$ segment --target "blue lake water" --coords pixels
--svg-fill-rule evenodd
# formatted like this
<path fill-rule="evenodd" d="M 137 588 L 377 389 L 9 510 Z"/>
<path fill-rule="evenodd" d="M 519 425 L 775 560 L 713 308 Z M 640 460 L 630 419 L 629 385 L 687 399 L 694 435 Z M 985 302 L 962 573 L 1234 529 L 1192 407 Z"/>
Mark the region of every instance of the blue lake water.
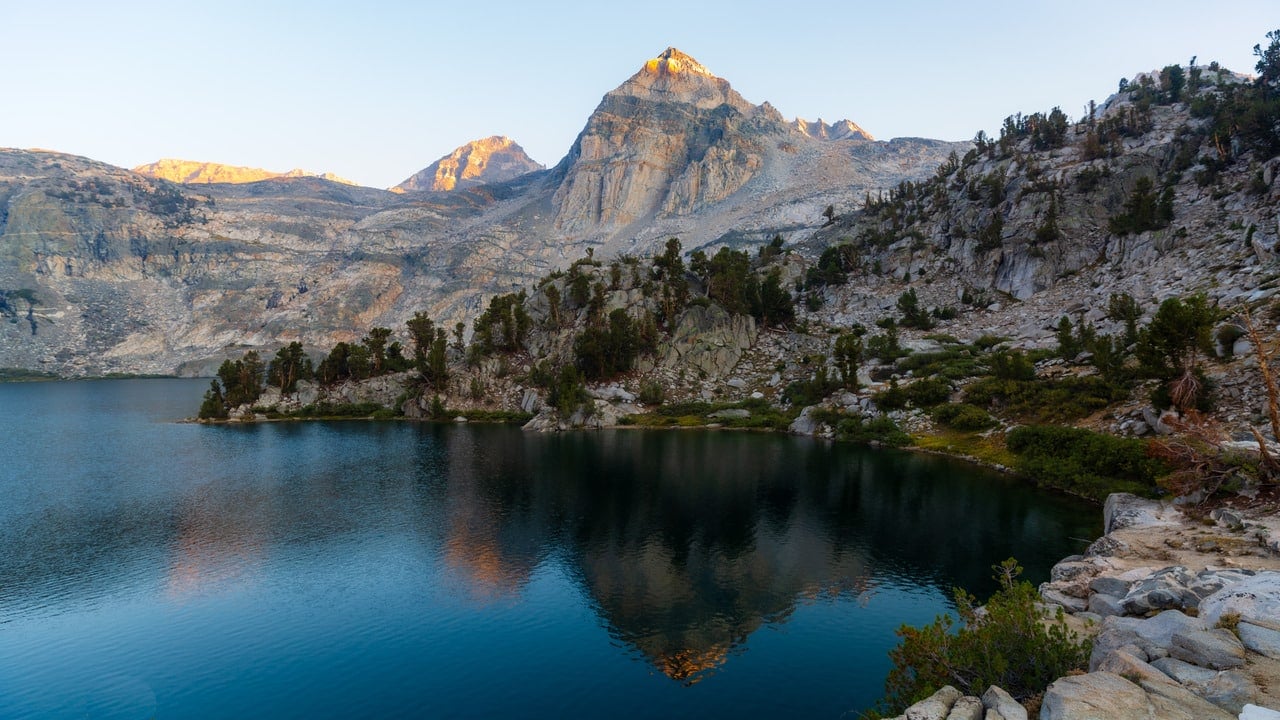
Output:
<path fill-rule="evenodd" d="M 479 718 L 483 717 L 752 718 L 854 716 L 880 696 L 897 625 L 923 622 L 949 609 L 952 586 L 990 593 L 990 565 L 1016 555 L 1037 583 L 1059 557 L 1078 551 L 1100 530 L 1097 507 L 1034 491 L 1004 477 L 945 459 L 774 435 L 705 431 L 626 431 L 531 435 L 511 427 L 372 422 L 296 423 L 211 427 L 174 422 L 195 412 L 207 380 L 119 380 L 0 385 L 0 718 Z"/>

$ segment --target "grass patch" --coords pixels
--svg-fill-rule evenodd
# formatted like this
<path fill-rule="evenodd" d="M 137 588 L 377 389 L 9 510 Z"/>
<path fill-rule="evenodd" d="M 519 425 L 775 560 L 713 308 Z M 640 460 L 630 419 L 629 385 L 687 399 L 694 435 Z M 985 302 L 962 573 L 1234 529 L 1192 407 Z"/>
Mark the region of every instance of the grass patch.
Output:
<path fill-rule="evenodd" d="M 509 424 L 524 424 L 533 418 L 533 414 L 520 411 L 496 410 L 467 410 L 460 413 L 470 422 Z"/>
<path fill-rule="evenodd" d="M 46 380 L 55 380 L 60 377 L 54 373 L 50 372 L 30 370 L 22 368 L 10 367 L 0 367 L 0 382 L 20 382 Z"/>
<path fill-rule="evenodd" d="M 1017 458 L 1006 446 L 1003 437 L 997 434 L 984 437 L 974 433 L 944 430 L 933 434 L 912 436 L 915 446 L 927 450 L 953 455 L 967 456 L 988 464 L 1010 467 L 1015 465 Z"/>

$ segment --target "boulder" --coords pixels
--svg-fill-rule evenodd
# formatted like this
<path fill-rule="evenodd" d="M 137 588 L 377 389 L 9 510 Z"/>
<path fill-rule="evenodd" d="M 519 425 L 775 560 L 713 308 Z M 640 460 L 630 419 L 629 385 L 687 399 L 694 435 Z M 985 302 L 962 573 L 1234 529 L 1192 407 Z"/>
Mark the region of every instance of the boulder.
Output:
<path fill-rule="evenodd" d="M 1110 672 L 1132 680 L 1137 679 L 1153 682 L 1171 682 L 1168 675 L 1124 648 L 1110 652 L 1097 666 L 1098 671 Z"/>
<path fill-rule="evenodd" d="M 1104 534 L 1109 534 L 1115 531 L 1135 526 L 1155 524 L 1160 505 L 1157 501 L 1148 500 L 1129 493 L 1114 493 L 1108 496 L 1104 504 Z"/>
<path fill-rule="evenodd" d="M 1280 631 L 1246 622 L 1239 622 L 1235 629 L 1244 647 L 1251 651 L 1273 659 L 1280 659 Z"/>
<path fill-rule="evenodd" d="M 1165 682 L 1157 683 L 1140 680 L 1138 685 L 1148 693 L 1148 699 L 1153 709 L 1153 720 L 1236 720 L 1234 715 L 1217 707 L 1178 684 Z"/>
<path fill-rule="evenodd" d="M 1090 662 L 1090 670 L 1095 669 L 1111 652 L 1130 645 L 1137 647 L 1149 658 L 1167 657 L 1174 633 L 1186 630 L 1202 630 L 1207 626 L 1199 618 L 1191 618 L 1176 610 L 1170 610 L 1148 619 L 1112 616 L 1105 618 L 1095 640 Z"/>
<path fill-rule="evenodd" d="M 1111 616 L 1124 615 L 1125 611 L 1120 598 L 1110 595 L 1102 593 L 1095 593 L 1089 597 L 1088 604 L 1088 611 L 1103 617 Z"/>
<path fill-rule="evenodd" d="M 1109 576 L 1100 576 L 1092 579 L 1089 583 L 1090 592 L 1111 595 L 1121 599 L 1128 594 L 1132 583 L 1119 577 Z"/>
<path fill-rule="evenodd" d="M 1203 600 L 1200 607 L 1200 615 L 1211 625 L 1215 625 L 1225 613 L 1238 613 L 1240 620 L 1258 626 L 1280 631 L 1280 572 L 1267 571 L 1227 586 Z"/>
<path fill-rule="evenodd" d="M 1159 570 L 1133 586 L 1123 599 L 1122 606 L 1127 613 L 1138 615 L 1145 614 L 1155 610 L 1197 608 L 1202 600 L 1217 592 L 1227 585 L 1237 582 L 1251 575 L 1252 571 L 1236 570 L 1206 570 L 1193 574 L 1184 566 L 1174 566 Z"/>
<path fill-rule="evenodd" d="M 791 433 L 801 435 L 815 435 L 821 424 L 812 416 L 817 406 L 809 406 L 802 409 L 801 413 L 797 417 L 791 424 L 787 430 Z"/>
<path fill-rule="evenodd" d="M 1059 605 L 1072 613 L 1084 611 L 1088 610 L 1087 601 L 1081 598 L 1072 596 L 1065 593 L 1052 587 L 1046 582 L 1039 587 L 1039 593 L 1044 600 L 1049 603 Z"/>
<path fill-rule="evenodd" d="M 1166 675 L 1207 701 L 1229 712 L 1238 713 L 1247 701 L 1256 695 L 1258 689 L 1252 681 L 1238 670 L 1218 671 L 1201 667 L 1170 657 L 1157 660 L 1152 664 Z"/>
<path fill-rule="evenodd" d="M 982 703 L 978 698 L 971 696 L 964 696 L 955 702 L 945 720 L 983 720 L 984 712 L 985 709 Z"/>
<path fill-rule="evenodd" d="M 946 720 L 954 704 L 963 696 L 961 692 L 948 684 L 928 698 L 909 707 L 905 712 L 905 719 L 910 720 Z"/>
<path fill-rule="evenodd" d="M 707 417 L 717 419 L 743 419 L 751 417 L 750 411 L 742 408 L 730 408 L 711 413 Z"/>
<path fill-rule="evenodd" d="M 1169 650 L 1171 656 L 1199 666 L 1221 670 L 1243 666 L 1245 661 L 1245 650 L 1239 639 L 1228 630 L 1219 628 L 1210 630 L 1179 631 L 1174 633 Z"/>
<path fill-rule="evenodd" d="M 1280 720 L 1280 711 L 1270 709 L 1261 707 L 1251 704 L 1246 704 L 1243 708 L 1239 716 L 1239 720 Z"/>
<path fill-rule="evenodd" d="M 1154 710 L 1143 688 L 1115 674 L 1106 672 L 1095 672 L 1089 674 L 1060 678 L 1049 685 L 1044 695 L 1041 707 L 1040 720 L 1155 720 Z"/>
<path fill-rule="evenodd" d="M 988 715 L 994 710 L 1003 720 L 1028 720 L 1027 710 L 1007 692 L 1001 688 L 993 685 L 984 692 L 981 698 L 983 704 L 988 710 Z M 988 716 L 986 720 L 992 720 Z"/>

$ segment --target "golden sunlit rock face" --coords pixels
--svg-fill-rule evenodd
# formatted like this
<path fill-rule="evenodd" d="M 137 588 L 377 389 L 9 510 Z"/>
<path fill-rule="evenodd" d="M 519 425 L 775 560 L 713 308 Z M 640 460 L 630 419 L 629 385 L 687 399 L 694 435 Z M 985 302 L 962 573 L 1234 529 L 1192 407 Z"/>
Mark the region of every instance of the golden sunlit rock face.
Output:
<path fill-rule="evenodd" d="M 255 168 L 168 158 L 133 168 L 134 172 L 150 177 L 185 184 L 220 183 L 240 184 L 279 178 L 315 177 L 347 185 L 354 185 L 355 183 L 331 173 L 312 173 L 297 168 L 281 173 Z"/>
<path fill-rule="evenodd" d="M 397 193 L 423 191 L 446 192 L 482 184 L 507 181 L 528 173 L 543 169 L 542 165 L 533 161 L 517 143 L 505 136 L 492 136 L 467 143 L 391 189 Z"/>

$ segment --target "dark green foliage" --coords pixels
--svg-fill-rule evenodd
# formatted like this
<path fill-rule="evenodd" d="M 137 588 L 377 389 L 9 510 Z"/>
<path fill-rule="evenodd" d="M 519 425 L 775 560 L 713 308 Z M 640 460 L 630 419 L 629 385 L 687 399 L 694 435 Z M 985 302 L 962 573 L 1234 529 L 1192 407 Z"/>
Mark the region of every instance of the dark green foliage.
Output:
<path fill-rule="evenodd" d="M 794 319 L 794 303 L 789 291 L 782 286 L 780 269 L 775 269 L 767 274 L 763 282 L 758 284 L 758 294 L 751 299 L 751 314 L 765 327 L 776 325 L 786 324 Z"/>
<path fill-rule="evenodd" d="M 232 361 L 227 359 L 220 367 L 217 374 L 222 384 L 222 396 L 228 409 L 247 404 L 252 405 L 262 393 L 264 369 L 262 361 L 256 351 L 247 351 L 241 360 Z"/>
<path fill-rule="evenodd" d="M 435 335 L 428 348 L 422 363 L 418 366 L 422 376 L 431 387 L 438 391 L 445 391 L 449 375 L 447 367 L 447 348 L 446 335 L 443 328 L 436 328 Z"/>
<path fill-rule="evenodd" d="M 996 378 L 1003 380 L 1030 381 L 1036 379 L 1036 372 L 1034 364 L 1023 352 L 1016 350 L 1005 350 L 993 353 L 988 357 L 988 364 L 992 375 Z"/>
<path fill-rule="evenodd" d="M 900 295 L 897 301 L 897 307 L 901 315 L 900 324 L 904 327 L 916 328 L 924 330 L 932 328 L 935 323 L 928 313 L 920 304 L 914 288 L 909 288 Z"/>
<path fill-rule="evenodd" d="M 1130 196 L 1124 203 L 1124 212 L 1111 218 L 1109 222 L 1109 228 L 1112 233 L 1119 235 L 1144 232 L 1168 227 L 1173 218 L 1173 194 L 1172 187 L 1168 187 L 1157 197 L 1152 180 L 1145 176 L 1138 179 Z"/>
<path fill-rule="evenodd" d="M 370 365 L 370 372 L 369 377 L 374 377 L 385 374 L 386 348 L 392 331 L 388 328 L 382 327 L 371 328 L 361 343 L 367 348 Z"/>
<path fill-rule="evenodd" d="M 326 387 L 331 386 L 351 378 L 350 359 L 351 346 L 344 342 L 338 342 L 326 357 L 316 367 L 315 374 L 318 381 Z"/>
<path fill-rule="evenodd" d="M 1265 35 L 1270 44 L 1264 49 L 1260 44 L 1253 47 L 1253 54 L 1259 58 L 1255 68 L 1259 75 L 1258 82 L 1264 87 L 1280 83 L 1280 29 L 1270 31 Z"/>
<path fill-rule="evenodd" d="M 751 314 L 752 304 L 752 296 L 758 293 L 758 286 L 751 271 L 750 257 L 744 252 L 735 252 L 723 246 L 708 262 L 707 268 L 708 278 L 707 295 L 729 313 L 743 315 Z"/>
<path fill-rule="evenodd" d="M 966 403 L 938 405 L 931 413 L 933 420 L 952 429 L 964 431 L 977 431 L 995 427 L 998 423 L 984 409 Z"/>
<path fill-rule="evenodd" d="M 487 309 L 473 322 L 474 333 L 473 340 L 482 354 L 491 354 L 496 351 L 505 352 L 515 352 L 520 348 L 528 332 L 531 320 L 524 306 L 526 294 L 522 291 L 493 297 Z"/>
<path fill-rule="evenodd" d="M 886 361 L 891 361 L 909 354 L 909 352 L 901 347 L 896 322 L 891 320 L 885 327 L 885 333 L 870 337 L 866 343 L 866 356 L 876 358 Z"/>
<path fill-rule="evenodd" d="M 1125 323 L 1125 331 L 1123 340 L 1125 347 L 1137 341 L 1137 323 L 1142 314 L 1141 306 L 1134 298 L 1126 293 L 1111 294 L 1109 300 L 1107 317 L 1112 320 Z"/>
<path fill-rule="evenodd" d="M 302 344 L 296 341 L 280 349 L 268 366 L 267 375 L 269 384 L 280 389 L 282 395 L 290 394 L 296 391 L 297 381 L 313 379 L 314 375 L 312 362 L 303 349 Z"/>
<path fill-rule="evenodd" d="M 834 348 L 833 358 L 839 371 L 844 387 L 853 390 L 858 388 L 857 373 L 862 361 L 863 349 L 863 344 L 860 334 L 855 332 L 847 332 L 841 334 L 836 340 Z"/>
<path fill-rule="evenodd" d="M 1096 376 L 1068 377 L 1057 380 L 1015 380 L 988 378 L 977 381 L 966 387 L 963 395 L 964 401 L 1007 417 L 1030 422 L 1053 423 L 1068 423 L 1088 415 L 1128 396 L 1127 390 Z"/>
<path fill-rule="evenodd" d="M 793 382 L 785 388 L 782 395 L 785 401 L 797 406 L 804 406 L 816 404 L 843 386 L 842 381 L 830 376 L 824 364 L 818 368 L 813 377 L 807 380 Z"/>
<path fill-rule="evenodd" d="M 681 253 L 681 242 L 676 238 L 670 238 L 667 242 L 663 254 L 655 258 L 653 268 L 654 276 L 660 283 L 658 290 L 658 320 L 670 329 L 674 321 L 688 304 L 689 289 L 685 274 L 685 268 Z"/>
<path fill-rule="evenodd" d="M 1057 488 L 1101 500 L 1109 493 L 1123 491 L 1149 495 L 1156 490 L 1156 478 L 1167 471 L 1161 463 L 1148 455 L 1144 441 L 1116 437 L 1077 428 L 1057 426 L 1026 426 L 1013 429 L 1006 437 L 1007 448 L 1018 456 L 1018 469 L 1040 485 Z"/>
<path fill-rule="evenodd" d="M 886 680 L 884 696 L 877 709 L 890 716 L 933 694 L 944 685 L 953 685 L 966 695 L 981 695 L 990 685 L 998 685 L 1021 701 L 1043 692 L 1049 683 L 1088 664 L 1092 641 L 1084 640 L 1068 629 L 1061 610 L 1047 618 L 1041 609 L 1039 593 L 1031 583 L 1016 580 L 1023 570 L 1012 558 L 993 568 L 1001 587 L 986 603 L 981 613 L 975 597 L 958 588 L 954 592 L 959 623 L 949 615 L 938 616 L 933 623 L 917 628 L 904 625 L 896 631 L 901 643 L 889 653 L 893 666 Z"/>
<path fill-rule="evenodd" d="M 574 365 L 563 365 L 555 374 L 555 379 L 551 385 L 548 399 L 550 404 L 557 410 L 562 417 L 569 417 L 581 408 L 591 408 L 591 399 L 585 388 L 582 376 Z"/>
<path fill-rule="evenodd" d="M 1074 359 L 1082 349 L 1073 330 L 1073 326 L 1068 316 L 1062 316 L 1057 326 L 1056 335 L 1058 356 L 1068 360 Z"/>
<path fill-rule="evenodd" d="M 969 349 L 962 347 L 952 347 L 940 351 L 915 353 L 907 356 L 896 363 L 896 369 L 902 372 L 910 372 L 917 377 L 925 377 L 934 376 L 948 380 L 956 380 L 981 374 L 978 362 Z"/>
<path fill-rule="evenodd" d="M 1212 354 L 1212 329 L 1218 318 L 1218 311 L 1209 305 L 1204 294 L 1196 294 L 1184 300 L 1171 298 L 1164 301 L 1150 323 L 1139 334 L 1136 350 L 1141 370 L 1146 376 L 1166 380 L 1174 378 L 1196 363 L 1200 354 Z"/>
<path fill-rule="evenodd" d="M 872 396 L 878 408 L 883 409 L 901 409 L 909 405 L 919 408 L 927 408 L 946 402 L 952 393 L 950 384 L 938 378 L 931 377 L 918 380 L 906 386 L 898 386 L 895 382 L 891 387 Z"/>
<path fill-rule="evenodd" d="M 978 252 L 986 252 L 1000 248 L 1003 242 L 1002 234 L 1003 232 L 1003 216 L 999 213 L 994 213 L 990 222 L 979 231 L 976 237 L 978 241 L 975 250 Z"/>
<path fill-rule="evenodd" d="M 663 404 L 665 397 L 665 391 L 662 385 L 655 381 L 648 381 L 641 386 L 636 398 L 642 403 L 651 406 L 657 406 Z"/>
<path fill-rule="evenodd" d="M 868 420 L 859 415 L 841 417 L 834 425 L 837 439 L 844 441 L 865 444 L 876 443 L 891 447 L 903 447 L 911 444 L 911 438 L 898 427 L 891 418 L 881 416 Z"/>
<path fill-rule="evenodd" d="M 199 419 L 224 419 L 228 417 L 228 411 L 217 379 L 211 381 L 210 389 L 205 392 L 198 414 Z"/>
<path fill-rule="evenodd" d="M 1160 74 L 1161 89 L 1163 94 L 1163 101 L 1167 103 L 1176 103 L 1183 100 L 1183 91 L 1186 85 L 1186 75 L 1181 65 L 1171 65 L 1163 68 Z"/>
<path fill-rule="evenodd" d="M 844 243 L 827 247 L 822 253 L 816 265 L 809 268 L 806 274 L 806 287 L 810 289 L 830 285 L 844 284 L 847 280 L 847 275 L 858 267 L 857 249 L 852 244 Z"/>
<path fill-rule="evenodd" d="M 588 326 L 574 341 L 575 363 L 587 380 L 597 380 L 610 377 L 630 370 L 640 350 L 640 340 L 638 324 L 629 317 L 625 309 L 619 308 L 611 311 L 606 325 L 593 324 Z"/>

